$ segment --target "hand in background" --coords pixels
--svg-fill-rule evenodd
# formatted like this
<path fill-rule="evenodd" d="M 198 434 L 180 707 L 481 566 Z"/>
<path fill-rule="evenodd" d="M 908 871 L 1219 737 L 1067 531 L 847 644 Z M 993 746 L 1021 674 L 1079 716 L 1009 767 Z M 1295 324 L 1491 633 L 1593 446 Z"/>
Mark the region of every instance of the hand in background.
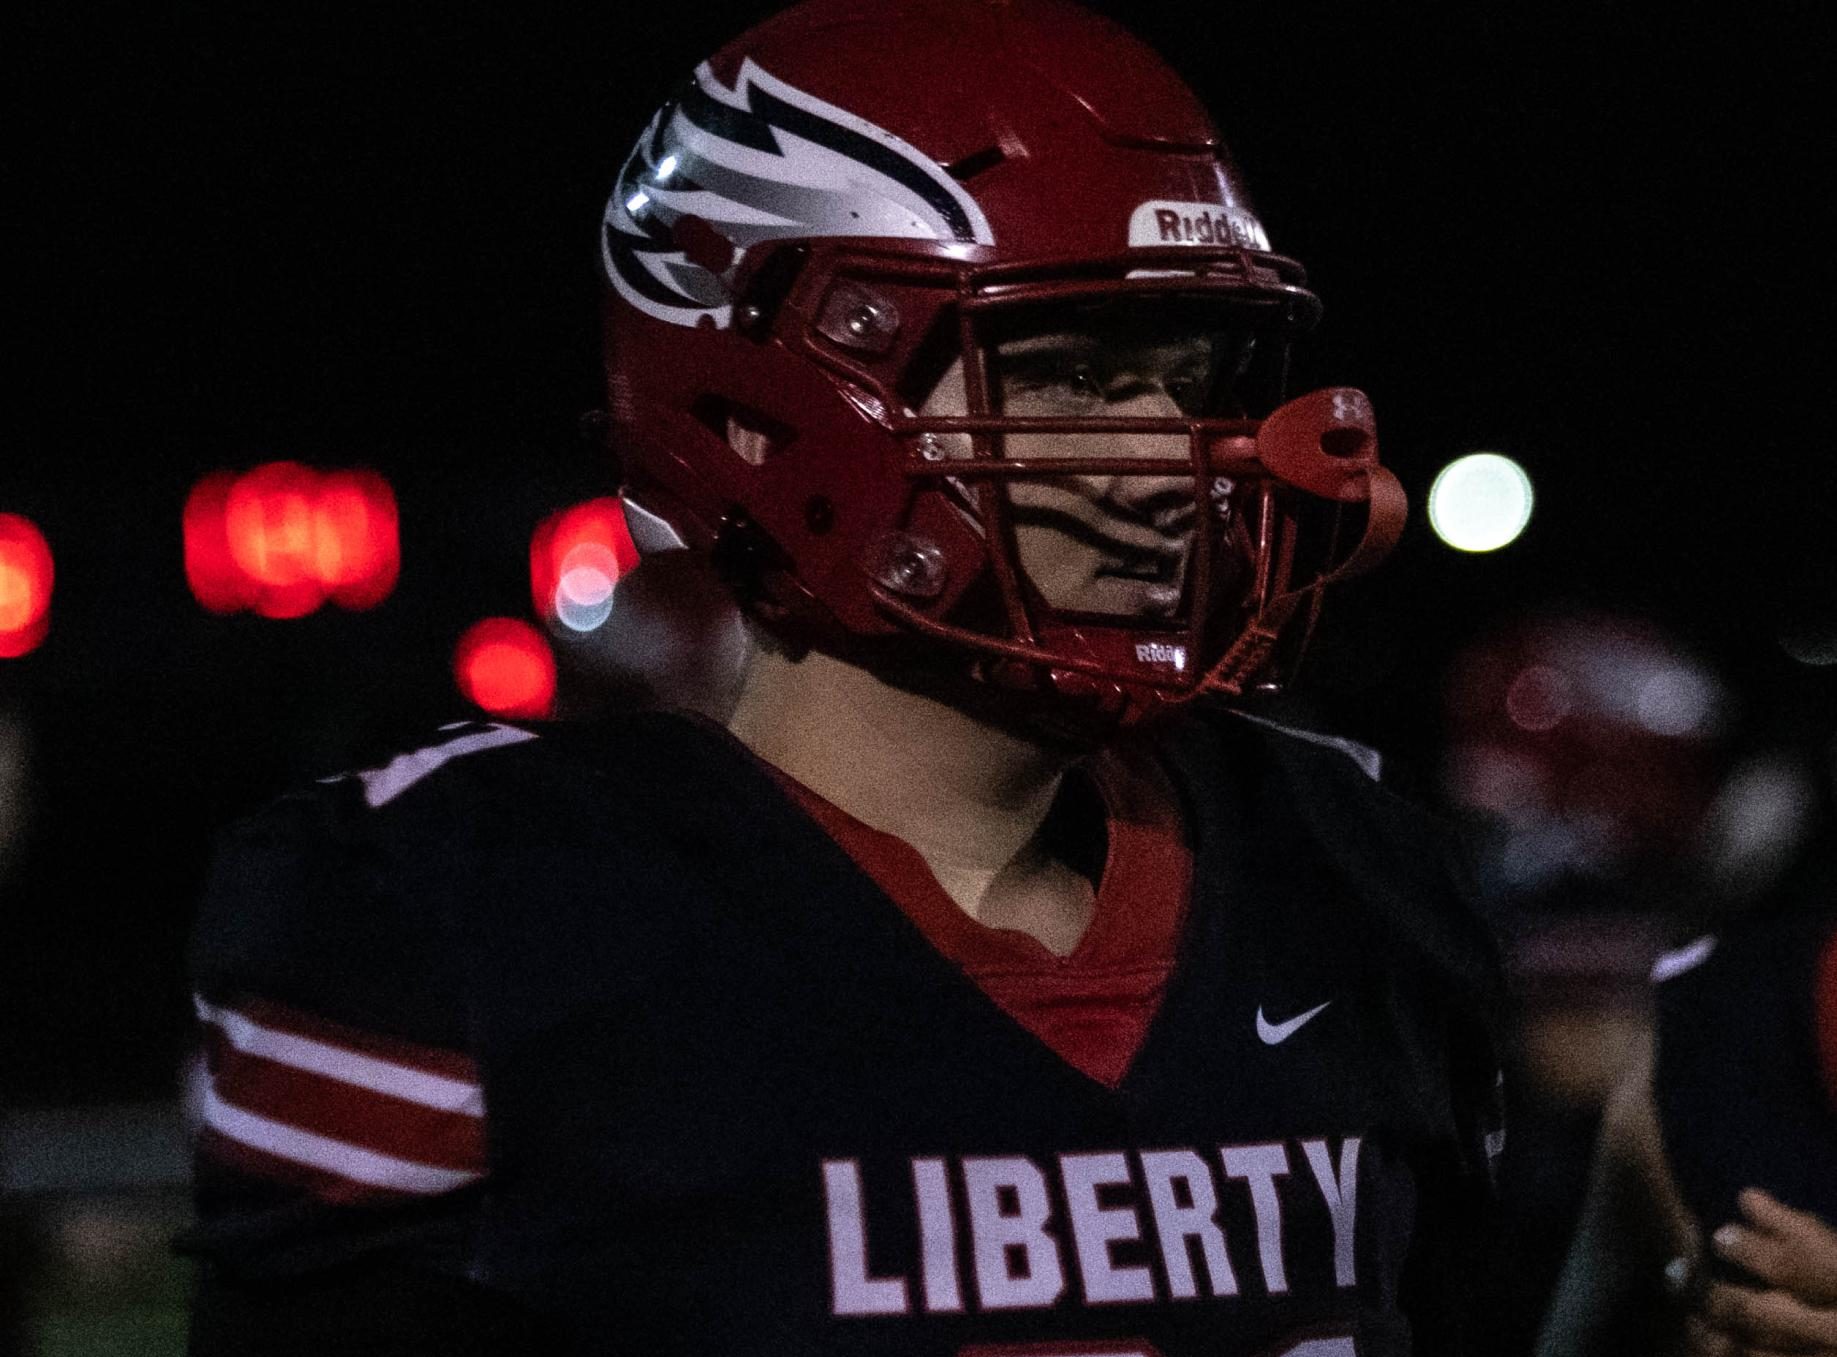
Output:
<path fill-rule="evenodd" d="M 1788 1208 L 1760 1189 L 1749 1188 L 1738 1198 L 1743 1220 L 1723 1225 L 1711 1238 L 1715 1255 L 1752 1276 L 1758 1287 L 1718 1281 L 1707 1287 L 1689 1324 L 1688 1357 L 1772 1357 L 1776 1354 L 1815 1354 L 1819 1357 L 1837 1357 L 1837 1231 L 1814 1215 Z"/>

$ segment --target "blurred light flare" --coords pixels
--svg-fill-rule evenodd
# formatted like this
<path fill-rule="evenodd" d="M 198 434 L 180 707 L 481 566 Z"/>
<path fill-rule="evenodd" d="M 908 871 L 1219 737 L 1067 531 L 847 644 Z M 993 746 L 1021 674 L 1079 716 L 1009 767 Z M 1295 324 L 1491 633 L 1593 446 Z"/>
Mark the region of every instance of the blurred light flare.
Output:
<path fill-rule="evenodd" d="M 1714 759 L 1730 718 L 1730 698 L 1716 676 L 1655 625 L 1642 619 L 1580 613 L 1527 618 L 1469 646 L 1452 669 L 1448 689 L 1450 731 L 1444 782 L 1454 801 L 1494 819 L 1498 838 L 1491 852 L 1495 880 L 1507 891 L 1536 891 L 1568 872 L 1598 877 L 1632 870 L 1629 864 L 1675 861 L 1692 850 L 1715 789 Z"/>
<path fill-rule="evenodd" d="M 1521 671 L 1512 681 L 1505 694 L 1505 705 L 1508 718 L 1520 729 L 1536 734 L 1554 730 L 1573 709 L 1572 685 L 1569 676 L 1561 669 L 1545 665 L 1532 665 Z"/>
<path fill-rule="evenodd" d="M 555 661 L 547 641 L 538 629 L 526 622 L 509 617 L 490 617 L 469 626 L 455 647 L 454 676 L 464 697 L 490 714 L 512 718 L 542 718 L 551 714 L 557 678 Z"/>
<path fill-rule="evenodd" d="M 1475 453 L 1455 459 L 1436 475 L 1428 495 L 1428 517 L 1433 531 L 1447 545 L 1463 552 L 1480 553 L 1501 549 L 1517 539 L 1529 523 L 1534 499 L 1530 477 L 1514 460 L 1497 453 Z"/>
<path fill-rule="evenodd" d="M 270 619 L 306 616 L 328 600 L 350 610 L 375 607 L 394 590 L 400 563 L 397 509 L 392 489 L 382 475 L 366 470 L 322 472 L 297 463 L 276 461 L 240 474 L 222 471 L 205 476 L 193 487 L 183 514 L 186 577 L 198 602 L 212 612 L 253 611 Z"/>
<path fill-rule="evenodd" d="M 1635 704 L 1639 723 L 1653 734 L 1680 737 L 1708 735 L 1714 726 L 1718 707 L 1718 691 L 1716 685 L 1704 675 L 1683 667 L 1661 668 L 1639 683 Z"/>
<path fill-rule="evenodd" d="M 1795 661 L 1810 667 L 1822 667 L 1837 666 L 1837 626 L 1820 627 L 1812 624 L 1798 624 L 1781 629 L 1776 639 L 1782 650 Z"/>
<path fill-rule="evenodd" d="M 1474 745 L 1457 748 L 1452 755 L 1451 784 L 1459 801 L 1494 814 L 1516 829 L 1527 828 L 1542 818 L 1547 795 L 1548 770 L 1542 761 L 1506 746 Z"/>
<path fill-rule="evenodd" d="M 47 539 L 32 521 L 18 514 L 0 513 L 0 658 L 18 658 L 36 649 L 48 633 L 50 605 L 54 578 L 54 562 Z"/>
<path fill-rule="evenodd" d="M 572 631 L 584 633 L 596 630 L 610 615 L 615 585 L 622 572 L 612 549 L 595 542 L 585 542 L 574 547 L 563 561 L 561 574 L 554 595 L 554 613 L 557 620 Z"/>
<path fill-rule="evenodd" d="M 1817 815 L 1818 787 L 1811 769 L 1785 756 L 1770 754 L 1749 759 L 1728 777 L 1706 819 L 1702 850 L 1723 888 L 1742 897 L 1753 895 L 1777 878 L 1802 850 Z"/>
<path fill-rule="evenodd" d="M 617 497 L 602 497 L 556 512 L 540 522 L 532 537 L 530 555 L 532 603 L 537 616 L 578 633 L 592 632 L 608 620 L 617 583 L 638 561 L 639 555 L 626 526 L 622 504 Z"/>

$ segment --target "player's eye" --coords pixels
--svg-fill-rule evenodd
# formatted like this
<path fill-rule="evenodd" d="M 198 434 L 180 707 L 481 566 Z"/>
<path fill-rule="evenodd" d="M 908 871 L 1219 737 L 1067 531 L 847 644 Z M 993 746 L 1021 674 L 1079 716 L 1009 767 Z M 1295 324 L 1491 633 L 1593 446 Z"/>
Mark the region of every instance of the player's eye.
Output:
<path fill-rule="evenodd" d="M 1089 360 L 1066 354 L 1027 354 L 1016 356 L 1003 364 L 1000 385 L 1010 410 L 1035 410 L 1042 413 L 1079 413 L 1095 409 L 1106 398 L 1102 375 Z"/>
<path fill-rule="evenodd" d="M 1097 375 L 1088 364 L 1078 364 L 1063 374 L 1062 384 L 1069 393 L 1081 401 L 1096 401 L 1103 397 L 1103 387 Z"/>

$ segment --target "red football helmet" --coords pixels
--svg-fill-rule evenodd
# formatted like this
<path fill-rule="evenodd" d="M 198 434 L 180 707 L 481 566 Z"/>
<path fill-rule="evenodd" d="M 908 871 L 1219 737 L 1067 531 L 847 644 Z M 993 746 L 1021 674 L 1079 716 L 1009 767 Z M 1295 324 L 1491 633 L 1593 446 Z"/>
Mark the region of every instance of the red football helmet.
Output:
<path fill-rule="evenodd" d="M 1320 311 L 1297 262 L 1272 252 L 1210 119 L 1178 76 L 1135 38 L 1067 0 L 808 0 L 751 30 L 703 65 L 651 122 L 622 171 L 603 224 L 610 407 L 634 538 L 644 550 L 681 545 L 711 551 L 749 609 L 782 636 L 870 663 L 901 651 L 962 657 L 956 672 L 981 687 L 1053 698 L 1039 706 L 1127 723 L 1206 691 L 1237 695 L 1273 665 L 1279 633 L 1304 631 L 1325 583 L 1377 562 L 1395 541 L 1405 510 L 1398 481 L 1379 465 L 1369 402 L 1358 390 L 1330 388 L 1284 403 L 1288 344 Z"/>

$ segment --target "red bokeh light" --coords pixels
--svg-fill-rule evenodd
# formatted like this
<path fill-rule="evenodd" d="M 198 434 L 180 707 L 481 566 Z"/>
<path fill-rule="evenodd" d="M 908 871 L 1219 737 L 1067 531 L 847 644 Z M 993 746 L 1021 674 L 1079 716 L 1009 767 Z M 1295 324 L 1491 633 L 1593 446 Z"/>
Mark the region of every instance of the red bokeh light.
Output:
<path fill-rule="evenodd" d="M 467 699 L 490 714 L 512 718 L 541 718 L 551 713 L 556 687 L 556 664 L 548 643 L 537 628 L 526 622 L 506 617 L 491 617 L 474 624 L 461 637 L 455 649 L 454 670 L 458 686 Z"/>
<path fill-rule="evenodd" d="M 556 617 L 556 592 L 572 553 L 583 547 L 598 547 L 610 552 L 617 569 L 612 584 L 638 563 L 639 554 L 628 533 L 620 500 L 614 496 L 595 499 L 552 514 L 538 525 L 532 538 L 530 561 L 532 600 L 537 616 L 552 620 Z"/>
<path fill-rule="evenodd" d="M 269 618 L 297 618 L 313 611 L 328 599 L 347 609 L 369 609 L 386 599 L 400 574 L 396 502 L 386 479 L 368 470 L 321 472 L 293 462 L 263 464 L 242 475 L 217 471 L 199 481 L 188 498 L 183 517 L 186 574 L 195 597 L 212 612 L 254 611 Z"/>
<path fill-rule="evenodd" d="M 15 514 L 0 514 L 0 658 L 19 658 L 36 648 L 47 634 L 53 578 L 53 559 L 46 539 L 32 521 Z"/>
<path fill-rule="evenodd" d="M 389 484 L 380 474 L 365 470 L 331 472 L 323 479 L 315 507 L 315 557 L 318 576 L 328 589 L 333 601 L 343 608 L 359 610 L 375 607 L 392 593 L 399 574 L 399 537 L 396 504 Z"/>

